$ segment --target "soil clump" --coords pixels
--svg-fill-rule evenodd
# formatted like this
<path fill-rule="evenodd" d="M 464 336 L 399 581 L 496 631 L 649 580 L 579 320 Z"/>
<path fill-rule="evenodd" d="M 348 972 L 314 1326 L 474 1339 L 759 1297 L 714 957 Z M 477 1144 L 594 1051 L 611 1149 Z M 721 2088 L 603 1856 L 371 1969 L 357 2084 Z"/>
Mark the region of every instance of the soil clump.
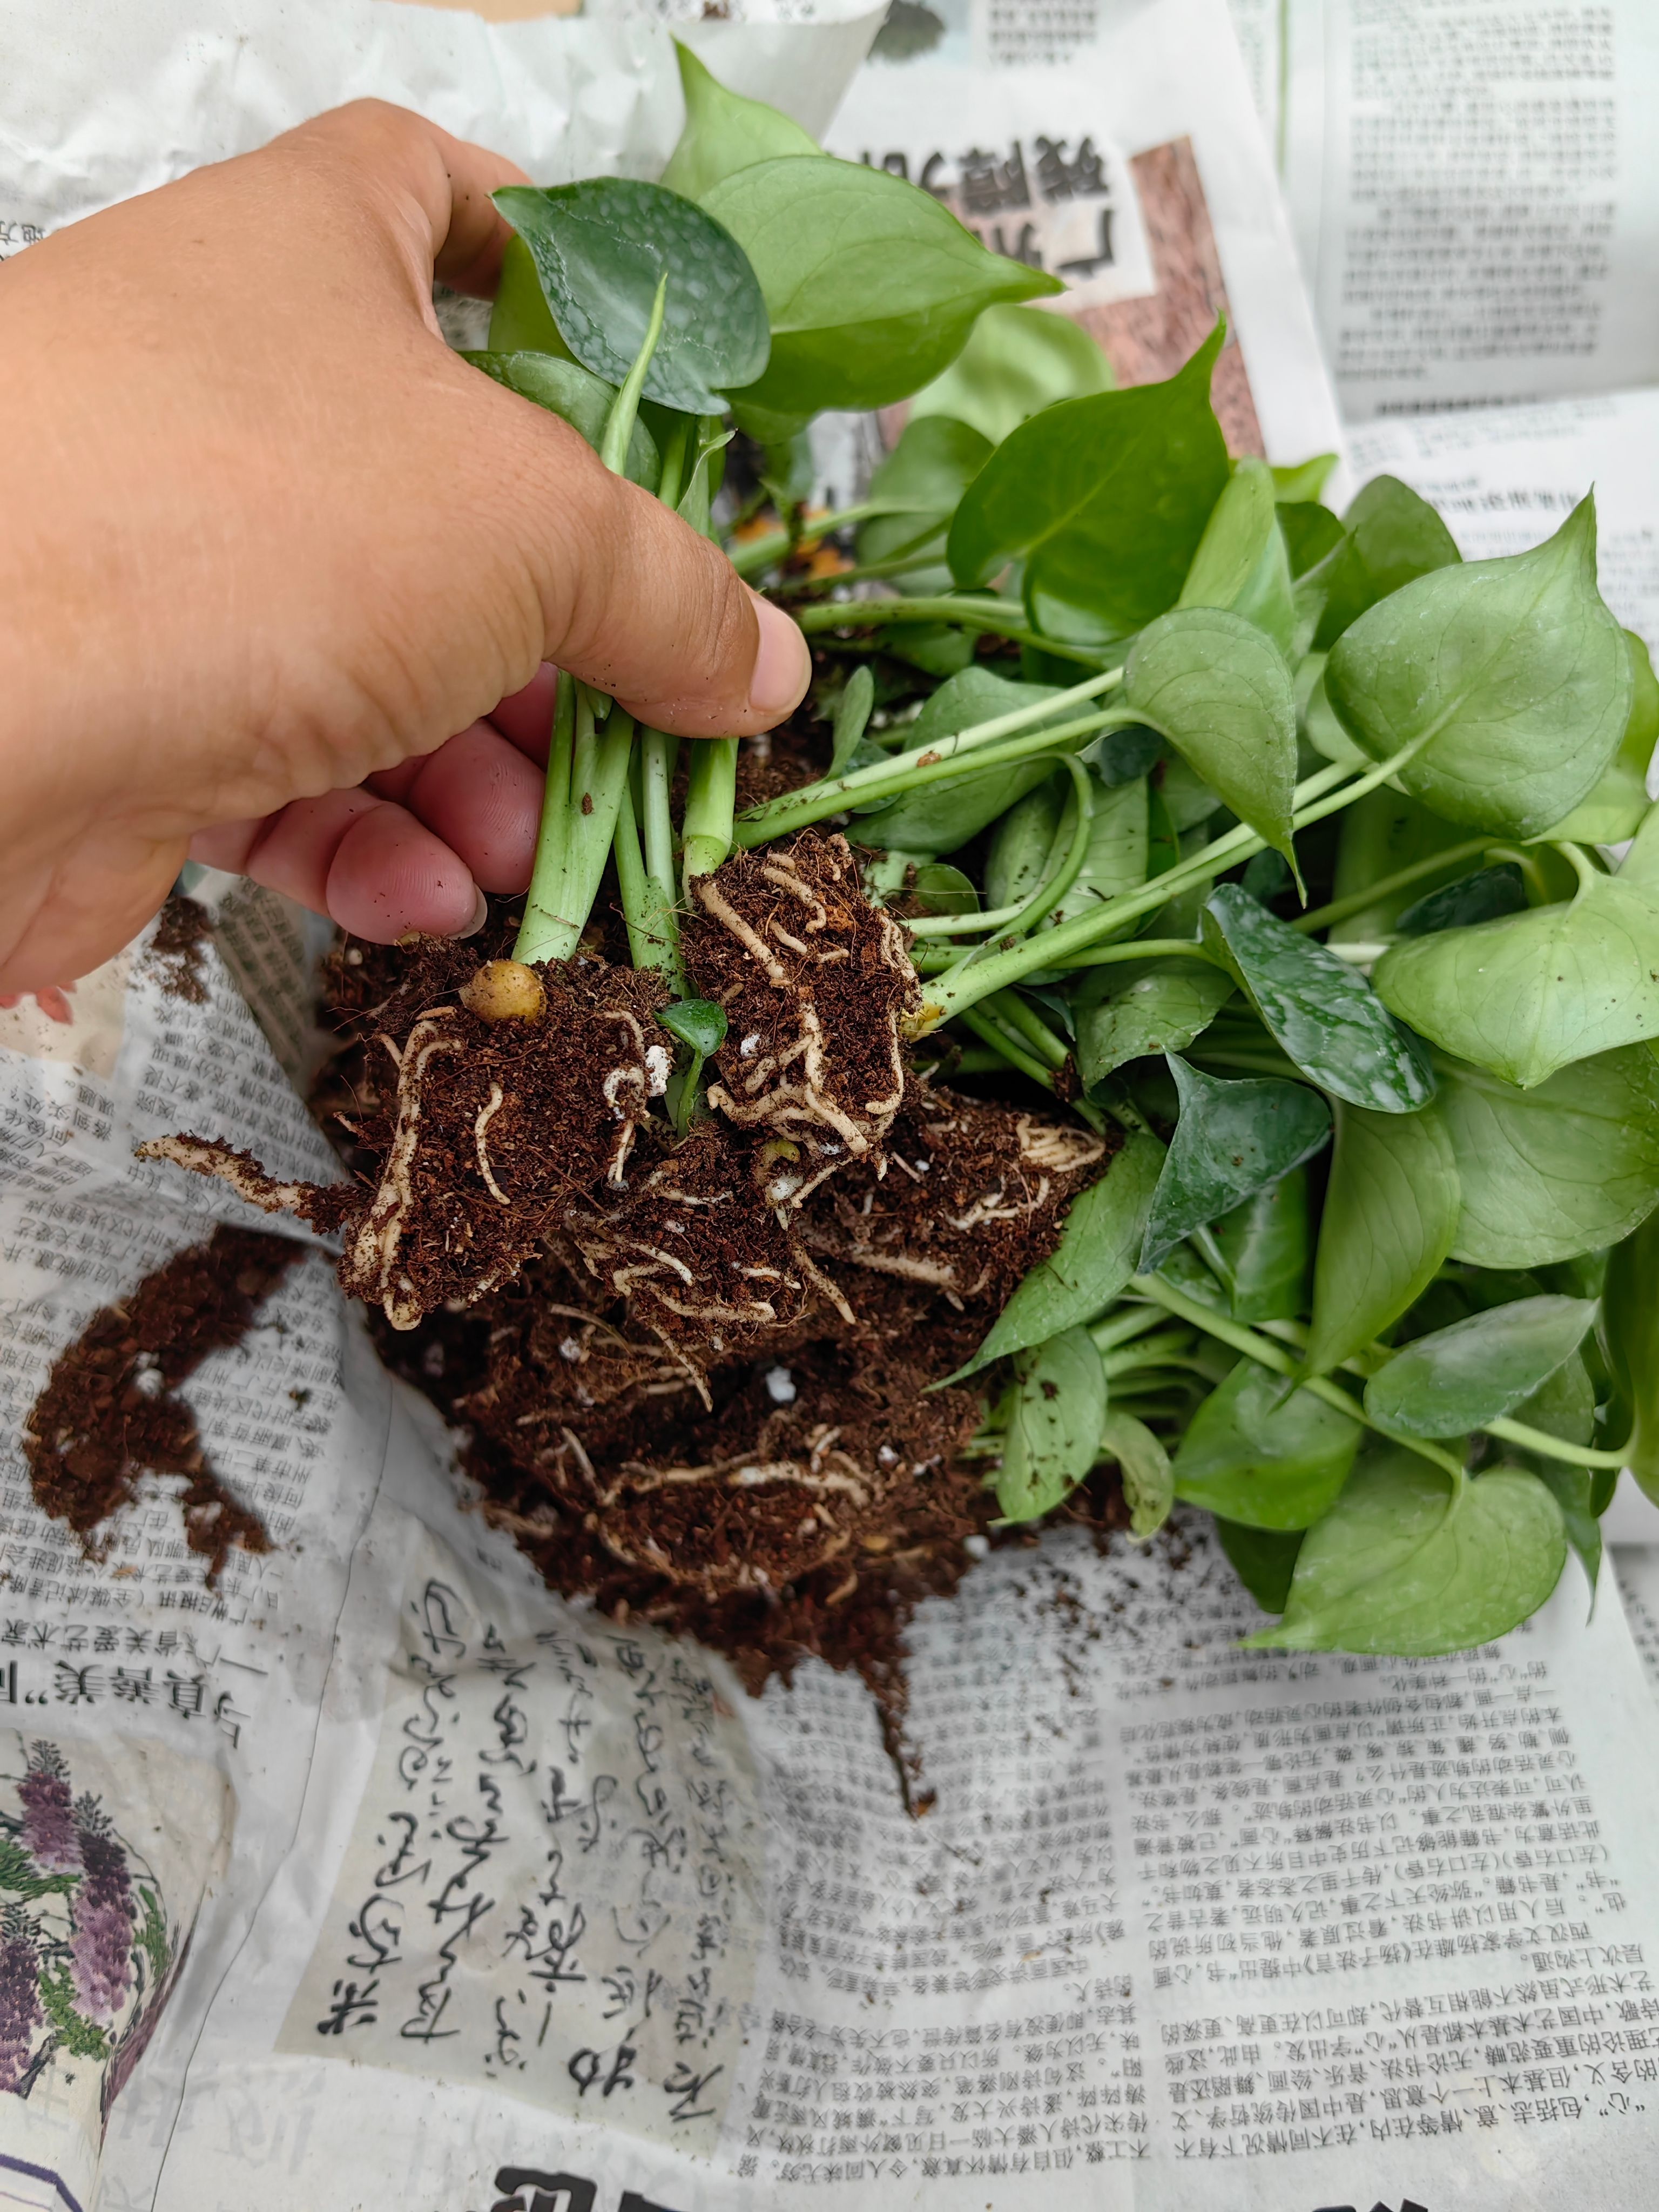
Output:
<path fill-rule="evenodd" d="M 25 1424 L 21 1443 L 37 1504 L 80 1536 L 89 1557 L 100 1556 L 92 1532 L 131 1501 L 144 1474 L 185 1478 L 179 1501 L 189 1549 L 208 1560 L 207 1584 L 215 1586 L 232 1547 L 262 1553 L 270 1547 L 261 1519 L 228 1493 L 206 1459 L 193 1413 L 178 1390 L 210 1352 L 239 1344 L 266 1297 L 308 1249 L 288 1237 L 222 1226 L 206 1243 L 182 1251 L 141 1282 L 123 1303 L 100 1309 L 58 1359 Z"/>
<path fill-rule="evenodd" d="M 214 920 L 205 908 L 189 896 L 175 893 L 166 900 L 143 960 L 144 971 L 156 981 L 165 995 L 190 1005 L 204 1005 L 208 996 L 203 956 L 214 934 Z"/>

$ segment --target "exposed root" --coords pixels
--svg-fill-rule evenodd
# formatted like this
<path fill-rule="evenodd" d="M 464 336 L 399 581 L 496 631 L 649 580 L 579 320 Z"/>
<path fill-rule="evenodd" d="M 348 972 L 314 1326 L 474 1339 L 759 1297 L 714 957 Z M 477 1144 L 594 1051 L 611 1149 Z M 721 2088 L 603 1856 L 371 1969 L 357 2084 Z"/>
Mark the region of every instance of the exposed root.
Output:
<path fill-rule="evenodd" d="M 709 1086 L 709 1102 L 739 1128 L 763 1129 L 793 1152 L 769 1161 L 768 1196 L 783 1214 L 797 1212 L 817 1188 L 851 1160 L 877 1157 L 905 1093 L 901 1022 L 921 1001 L 900 927 L 862 896 L 856 863 L 844 838 L 806 831 L 791 845 L 732 857 L 714 875 L 696 879 L 692 890 L 703 912 L 686 927 L 686 957 L 701 990 L 726 1007 L 729 1031 L 716 1059 L 720 1079 Z"/>
<path fill-rule="evenodd" d="M 198 1175 L 222 1181 L 247 1202 L 267 1212 L 289 1212 L 304 1219 L 325 1234 L 336 1229 L 361 1200 L 362 1194 L 350 1185 L 325 1185 L 279 1181 L 268 1176 L 250 1153 L 233 1148 L 226 1141 L 182 1133 L 149 1140 L 136 1149 L 141 1159 L 164 1160 Z"/>

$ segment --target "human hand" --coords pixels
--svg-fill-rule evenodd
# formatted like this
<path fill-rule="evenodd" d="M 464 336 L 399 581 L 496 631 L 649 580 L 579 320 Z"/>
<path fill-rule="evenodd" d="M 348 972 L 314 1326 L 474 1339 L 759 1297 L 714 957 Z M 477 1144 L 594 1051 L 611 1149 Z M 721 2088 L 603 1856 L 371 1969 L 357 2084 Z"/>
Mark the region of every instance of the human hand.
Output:
<path fill-rule="evenodd" d="M 14 425 L 0 568 L 0 992 L 69 982 L 119 948 L 160 904 L 187 852 L 276 884 L 369 938 L 463 932 L 477 920 L 480 889 L 512 892 L 528 883 L 556 662 L 611 694 L 642 722 L 687 736 L 750 733 L 781 720 L 805 690 L 810 659 L 799 631 L 739 583 L 722 555 L 644 493 L 609 472 L 574 430 L 478 374 L 445 346 L 429 303 L 432 279 L 487 295 L 508 233 L 488 195 L 520 173 L 402 110 L 366 101 L 61 231 L 0 266 L 0 393 Z"/>

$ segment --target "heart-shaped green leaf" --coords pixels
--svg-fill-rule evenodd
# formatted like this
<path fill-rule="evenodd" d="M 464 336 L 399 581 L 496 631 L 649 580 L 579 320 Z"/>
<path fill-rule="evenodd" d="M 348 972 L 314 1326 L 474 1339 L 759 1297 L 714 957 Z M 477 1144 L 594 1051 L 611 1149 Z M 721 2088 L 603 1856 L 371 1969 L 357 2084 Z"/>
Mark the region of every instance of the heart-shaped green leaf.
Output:
<path fill-rule="evenodd" d="M 1218 1541 L 1247 1590 L 1264 1612 L 1283 1613 L 1305 1531 L 1259 1530 L 1218 1516 L 1214 1522 Z"/>
<path fill-rule="evenodd" d="M 961 1381 L 995 1359 L 1023 1350 L 1097 1316 L 1118 1297 L 1134 1272 L 1149 1210 L 1164 1160 L 1164 1148 L 1152 1136 L 1137 1133 L 1127 1139 L 1101 1178 L 1072 1201 L 1058 1248 L 1022 1279 L 972 1360 L 950 1380 Z"/>
<path fill-rule="evenodd" d="M 1373 479 L 1362 489 L 1344 516 L 1340 544 L 1310 580 L 1323 596 L 1313 642 L 1316 650 L 1328 651 L 1361 614 L 1417 578 L 1460 562 L 1460 552 L 1441 517 L 1426 501 L 1399 480 L 1385 475 Z"/>
<path fill-rule="evenodd" d="M 1093 780 L 1091 789 L 1093 811 L 1084 864 L 1073 885 L 1039 925 L 1041 930 L 1048 930 L 1104 902 L 1140 887 L 1147 879 L 1149 851 L 1147 786 L 1144 778 L 1108 787 Z M 1077 798 L 1069 779 L 1059 831 L 1067 848 L 1077 827 Z"/>
<path fill-rule="evenodd" d="M 852 836 L 860 844 L 933 854 L 955 851 L 1054 773 L 1053 759 L 1039 757 L 945 780 L 909 793 L 857 817 Z M 909 730 L 910 747 L 924 750 L 971 726 L 1053 696 L 1056 687 L 1017 684 L 972 665 L 947 678 L 932 696 Z"/>
<path fill-rule="evenodd" d="M 1174 1054 L 1167 1060 L 1176 1085 L 1181 1115 L 1158 1181 L 1140 1255 L 1139 1272 L 1149 1272 L 1186 1236 L 1236 1206 L 1321 1150 L 1329 1138 L 1331 1114 L 1322 1097 L 1299 1084 L 1271 1079 L 1221 1080 L 1203 1074 Z"/>
<path fill-rule="evenodd" d="M 1344 1104 L 1336 1109 L 1334 1148 L 1316 1256 L 1312 1324 L 1305 1358 L 1309 1372 L 1322 1375 L 1363 1349 L 1403 1315 L 1432 1281 L 1451 1249 L 1460 1218 L 1461 1188 L 1454 1149 L 1437 1103 L 1412 1115 L 1381 1115 Z"/>
<path fill-rule="evenodd" d="M 555 187 L 508 186 L 494 194 L 495 203 L 529 248 L 548 307 L 574 356 L 595 374 L 620 386 L 641 348 L 660 282 L 667 278 L 664 325 L 643 383 L 647 398 L 698 415 L 719 413 L 724 391 L 751 383 L 768 362 L 767 310 L 755 272 L 731 234 L 692 202 L 658 185 L 604 177 Z"/>
<path fill-rule="evenodd" d="M 1582 888 L 1573 901 L 1397 944 L 1379 961 L 1374 972 L 1376 991 L 1389 1008 L 1446 1051 L 1493 1072 L 1522 1089 L 1531 1089 L 1568 1064 L 1659 1036 L 1659 899 L 1623 878 L 1602 877 Z"/>
<path fill-rule="evenodd" d="M 1248 1640 L 1253 1648 L 1431 1656 L 1465 1650 L 1502 1636 L 1537 1610 L 1555 1588 L 1566 1557 L 1566 1540 L 1560 1511 L 1548 1489 L 1532 1474 L 1502 1468 L 1453 1491 L 1445 1476 L 1404 1450 L 1368 1455 L 1356 1466 L 1338 1502 L 1303 1541 L 1282 1620 Z"/>
<path fill-rule="evenodd" d="M 665 187 L 697 202 L 727 176 L 766 160 L 796 155 L 817 155 L 821 149 L 804 129 L 773 106 L 735 94 L 718 81 L 688 46 L 674 41 L 686 112 L 684 127 L 659 180 Z"/>
<path fill-rule="evenodd" d="M 1632 701 L 1626 731 L 1611 765 L 1595 788 L 1552 833 L 1556 837 L 1571 842 L 1613 844 L 1635 835 L 1650 810 L 1647 779 L 1659 738 L 1659 687 L 1644 641 L 1626 630 L 1624 637 L 1632 674 Z"/>
<path fill-rule="evenodd" d="M 951 581 L 944 561 L 944 534 L 962 496 L 988 457 L 992 447 L 977 429 L 943 416 L 909 421 L 896 446 L 872 473 L 868 498 L 889 509 L 861 526 L 857 538 L 859 562 L 873 564 L 915 554 L 919 569 L 908 572 L 902 586 L 921 594 L 926 586 L 948 592 Z"/>
<path fill-rule="evenodd" d="M 599 449 L 617 389 L 572 361 L 539 352 L 469 352 L 463 356 L 501 385 L 557 416 L 572 426 L 596 452 Z M 631 432 L 625 473 L 629 480 L 654 493 L 661 474 L 659 452 L 647 426 L 636 420 Z"/>
<path fill-rule="evenodd" d="M 1059 1504 L 1096 1463 L 1107 1411 L 1107 1382 L 1100 1356 L 1085 1330 L 1073 1327 L 1021 1356 L 995 1490 L 1003 1518 L 1012 1523 L 1036 1519 Z"/>
<path fill-rule="evenodd" d="M 1347 1478 L 1364 1431 L 1360 1423 L 1304 1389 L 1286 1394 L 1283 1377 L 1247 1358 L 1202 1402 L 1183 1436 L 1173 1463 L 1177 1498 L 1247 1526 L 1282 1530 L 1306 1528 L 1330 1509 Z"/>
<path fill-rule="evenodd" d="M 951 530 L 949 556 L 953 574 L 963 586 L 984 585 L 1016 558 L 1024 561 L 1026 592 L 1083 611 L 1109 635 L 1124 636 L 1174 604 L 1229 471 L 1225 443 L 1210 404 L 1209 384 L 1223 334 L 1219 327 L 1170 381 L 1066 401 L 1044 410 L 1006 438 L 963 496 Z"/>
<path fill-rule="evenodd" d="M 1549 1294 L 1497 1305 L 1416 1340 L 1392 1357 L 1368 1382 L 1364 1401 L 1367 1415 L 1395 1433 L 1426 1438 L 1461 1436 L 1510 1413 L 1574 1354 L 1596 1316 L 1595 1301 Z"/>
<path fill-rule="evenodd" d="M 868 665 L 860 663 L 848 678 L 836 706 L 833 722 L 831 760 L 827 773 L 831 779 L 844 773 L 867 727 L 874 702 L 874 679 Z"/>
<path fill-rule="evenodd" d="M 1240 459 L 1210 517 L 1178 598 L 1179 606 L 1232 610 L 1261 628 L 1284 653 L 1290 653 L 1294 620 L 1290 571 L 1271 472 L 1264 462 L 1250 457 Z"/>
<path fill-rule="evenodd" d="M 979 313 L 990 305 L 1025 300 L 1061 289 L 1057 279 L 986 251 L 937 199 L 880 169 L 817 155 L 766 161 L 727 176 L 708 193 L 703 204 L 745 251 L 759 281 L 770 324 L 773 352 L 764 374 L 732 400 L 740 420 L 766 443 L 825 408 L 869 410 L 905 397 L 937 375 L 963 349 Z"/>
<path fill-rule="evenodd" d="M 1205 939 L 1224 952 L 1267 1029 L 1289 1058 L 1327 1092 L 1352 1104 L 1387 1114 L 1414 1114 L 1434 1096 L 1434 1077 L 1426 1054 L 1402 1030 L 1378 994 L 1356 969 L 1272 914 L 1240 885 L 1223 884 L 1211 896 L 1205 908 Z"/>
<path fill-rule="evenodd" d="M 1313 1256 L 1310 1208 L 1310 1172 L 1304 1165 L 1278 1180 L 1212 1224 L 1216 1243 L 1231 1276 L 1231 1312 L 1233 1319 L 1245 1324 L 1297 1317 L 1305 1310 L 1310 1267 Z"/>
<path fill-rule="evenodd" d="M 1524 1269 L 1559 1261 L 1615 1243 L 1644 1220 L 1659 1200 L 1659 1065 L 1645 1047 L 1632 1047 L 1570 1066 L 1534 1090 L 1524 1093 L 1484 1070 L 1446 1061 L 1438 1063 L 1439 1103 L 1457 1163 L 1462 1202 L 1453 1256 L 1484 1268 Z"/>
<path fill-rule="evenodd" d="M 1126 662 L 1123 702 L 1171 742 L 1200 778 L 1269 844 L 1295 865 L 1291 825 L 1297 764 L 1296 713 L 1290 671 L 1283 655 L 1261 630 L 1240 615 L 1224 611 L 1185 608 L 1163 615 L 1143 629 Z"/>
<path fill-rule="evenodd" d="M 1085 1088 L 1091 1088 L 1126 1061 L 1146 1056 L 1183 1052 L 1208 1026 L 1236 988 L 1229 973 L 1203 959 L 1174 957 L 1101 967 L 1089 973 L 1075 995 L 1079 1072 Z"/>
<path fill-rule="evenodd" d="M 1135 1417 L 1121 1412 L 1109 1412 L 1102 1426 L 1101 1454 L 1117 1461 L 1131 1518 L 1131 1536 L 1142 1541 L 1154 1534 L 1168 1518 L 1175 1497 L 1173 1468 L 1164 1448 L 1152 1431 Z"/>
<path fill-rule="evenodd" d="M 1402 786 L 1446 820 L 1523 838 L 1541 835 L 1592 792 L 1616 753 L 1629 717 L 1634 684 L 1622 631 L 1596 591 L 1595 507 L 1587 497 L 1547 542 L 1522 554 L 1445 568 L 1407 584 L 1358 618 L 1332 649 L 1323 676 L 1328 696 L 1345 726 L 1364 751 L 1381 761 L 1416 743 L 1421 749 L 1398 773 Z"/>
<path fill-rule="evenodd" d="M 1397 933 L 1407 937 L 1425 936 L 1450 929 L 1471 927 L 1525 911 L 1528 904 L 1521 869 L 1516 863 L 1506 862 L 1475 872 L 1419 898 L 1401 913 L 1395 924 Z"/>
<path fill-rule="evenodd" d="M 1000 443 L 1026 420 L 1060 401 L 1091 396 L 1115 387 L 1110 362 L 1094 337 L 1064 314 L 1009 304 L 988 307 L 981 314 L 963 351 L 953 363 L 910 401 L 910 422 L 947 416 L 972 428 L 993 446 Z"/>

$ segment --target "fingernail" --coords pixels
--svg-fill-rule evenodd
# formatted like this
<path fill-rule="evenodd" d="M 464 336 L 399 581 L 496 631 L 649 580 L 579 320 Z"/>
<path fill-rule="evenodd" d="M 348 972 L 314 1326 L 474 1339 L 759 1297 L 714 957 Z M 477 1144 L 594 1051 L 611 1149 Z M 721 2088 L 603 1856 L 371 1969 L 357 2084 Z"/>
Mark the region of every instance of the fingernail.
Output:
<path fill-rule="evenodd" d="M 750 707 L 756 714 L 775 720 L 788 713 L 804 696 L 811 678 L 811 654 L 803 634 L 786 613 L 754 594 L 761 641 L 750 685 Z"/>
<path fill-rule="evenodd" d="M 489 917 L 489 903 L 484 893 L 475 887 L 475 907 L 472 918 L 465 927 L 453 933 L 459 939 L 466 939 L 476 935 L 484 927 Z"/>

